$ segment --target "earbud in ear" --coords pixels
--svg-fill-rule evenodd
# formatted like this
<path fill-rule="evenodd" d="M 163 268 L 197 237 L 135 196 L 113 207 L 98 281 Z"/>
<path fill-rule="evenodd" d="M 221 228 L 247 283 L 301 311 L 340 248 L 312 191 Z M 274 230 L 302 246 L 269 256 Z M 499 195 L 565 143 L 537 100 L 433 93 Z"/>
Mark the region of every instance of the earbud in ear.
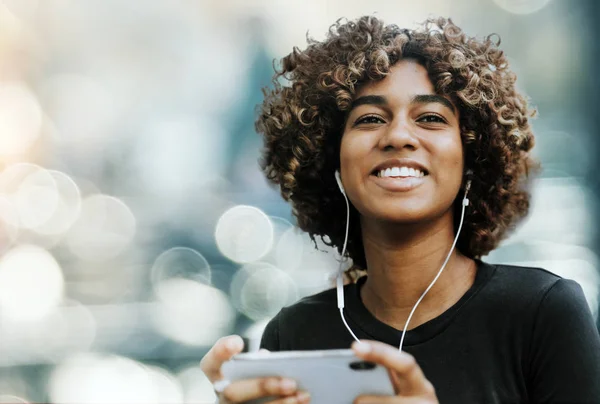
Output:
<path fill-rule="evenodd" d="M 336 169 L 335 174 L 336 181 L 340 190 L 343 195 L 345 195 L 345 191 L 342 183 L 339 171 L 338 172 Z"/>
<path fill-rule="evenodd" d="M 465 185 L 465 194 L 469 192 L 471 185 L 471 180 L 473 175 L 473 171 L 471 169 L 467 169 L 465 173 L 466 182 Z"/>
<path fill-rule="evenodd" d="M 473 171 L 469 169 L 466 172 L 466 176 L 467 180 L 465 185 L 465 189 L 464 196 L 462 203 L 465 207 L 469 205 L 469 200 L 467 196 L 471 186 L 471 177 L 473 173 Z"/>
<path fill-rule="evenodd" d="M 462 205 L 466 207 L 467 206 L 468 206 L 470 202 L 468 198 L 466 192 L 462 202 Z"/>

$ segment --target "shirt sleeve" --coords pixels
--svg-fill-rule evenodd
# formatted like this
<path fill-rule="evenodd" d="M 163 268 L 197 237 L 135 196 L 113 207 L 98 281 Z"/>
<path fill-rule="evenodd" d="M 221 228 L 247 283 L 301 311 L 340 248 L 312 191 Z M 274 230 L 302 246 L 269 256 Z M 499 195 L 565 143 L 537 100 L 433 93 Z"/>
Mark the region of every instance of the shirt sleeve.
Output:
<path fill-rule="evenodd" d="M 270 351 L 277 351 L 281 350 L 280 346 L 279 335 L 279 313 L 268 323 L 264 331 L 261 339 L 260 348 L 262 349 L 266 349 Z"/>
<path fill-rule="evenodd" d="M 540 304 L 534 324 L 531 345 L 530 378 L 530 403 L 600 403 L 600 337 L 582 290 L 579 284 L 571 280 L 559 279 L 546 293 Z"/>

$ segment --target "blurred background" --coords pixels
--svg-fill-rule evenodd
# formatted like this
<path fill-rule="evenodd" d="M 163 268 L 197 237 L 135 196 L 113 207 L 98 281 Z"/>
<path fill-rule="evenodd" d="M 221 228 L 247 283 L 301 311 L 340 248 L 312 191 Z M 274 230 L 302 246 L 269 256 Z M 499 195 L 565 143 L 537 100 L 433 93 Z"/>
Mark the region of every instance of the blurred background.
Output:
<path fill-rule="evenodd" d="M 541 266 L 580 283 L 596 320 L 599 306 L 598 235 L 596 230 L 600 185 L 596 176 L 600 168 L 597 119 L 600 84 L 595 70 L 600 61 L 597 47 L 599 6 L 595 0 L 368 0 L 146 0 L 142 1 L 0 0 L 0 403 L 50 402 L 63 403 L 213 403 L 212 389 L 197 365 L 216 338 L 233 333 L 244 335 L 255 350 L 264 325 L 282 307 L 304 296 L 330 287 L 330 276 L 337 267 L 334 252 L 322 245 L 317 251 L 306 235 L 296 229 L 290 209 L 262 176 L 257 163 L 262 142 L 254 130 L 255 105 L 261 101 L 260 89 L 270 83 L 273 61 L 289 53 L 294 45 L 305 47 L 307 33 L 320 40 L 335 19 L 374 13 L 388 22 L 411 28 L 429 16 L 449 16 L 472 36 L 497 33 L 518 77 L 518 86 L 540 110 L 534 125 L 537 141 L 535 153 L 545 167 L 535 184 L 532 214 L 486 261 Z"/>

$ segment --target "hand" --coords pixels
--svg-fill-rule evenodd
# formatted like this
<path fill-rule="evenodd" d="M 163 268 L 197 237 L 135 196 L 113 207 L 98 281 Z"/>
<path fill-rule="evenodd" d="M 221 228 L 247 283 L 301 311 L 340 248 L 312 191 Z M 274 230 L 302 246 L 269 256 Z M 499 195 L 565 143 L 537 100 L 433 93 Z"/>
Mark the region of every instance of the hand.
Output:
<path fill-rule="evenodd" d="M 308 403 L 310 399 L 309 395 L 305 392 L 299 392 L 295 381 L 278 377 L 269 377 L 265 378 L 247 379 L 229 383 L 219 394 L 219 403 L 242 403 L 266 397 L 274 397 L 274 401 L 269 401 L 270 404 L 285 404 Z M 237 335 L 220 338 L 204 357 L 200 364 L 201 369 L 213 385 L 217 382 L 223 381 L 223 375 L 220 369 L 224 363 L 243 350 L 243 340 Z"/>
<path fill-rule="evenodd" d="M 400 351 L 395 347 L 380 342 L 372 341 L 363 341 L 353 343 L 352 347 L 357 357 L 367 361 L 379 364 L 386 367 L 395 390 L 395 396 L 362 395 L 356 398 L 353 404 L 391 404 L 395 403 L 400 404 L 428 404 L 439 403 L 433 385 L 426 378 L 413 356 L 405 352 Z"/>

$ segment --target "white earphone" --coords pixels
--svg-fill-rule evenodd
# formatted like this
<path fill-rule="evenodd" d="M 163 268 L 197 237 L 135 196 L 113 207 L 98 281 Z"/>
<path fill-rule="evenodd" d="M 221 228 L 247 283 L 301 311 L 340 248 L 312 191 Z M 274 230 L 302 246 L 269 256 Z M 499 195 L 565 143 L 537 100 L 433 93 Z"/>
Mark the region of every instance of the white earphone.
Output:
<path fill-rule="evenodd" d="M 340 264 L 338 270 L 336 281 L 337 296 L 338 308 L 343 322 L 349 332 L 356 341 L 360 341 L 353 332 L 347 323 L 343 314 L 344 304 L 343 275 L 342 267 L 347 245 L 349 229 L 349 202 L 342 183 L 339 171 L 335 170 L 335 178 L 339 188 L 344 197 L 346 204 L 346 226 L 344 242 L 341 254 Z M 433 286 L 438 279 L 450 258 L 458 240 L 462 227 L 464 219 L 465 209 L 470 204 L 466 194 L 470 191 L 472 171 L 468 169 L 466 173 L 467 178 L 464 195 L 462 202 L 461 216 L 456 235 L 451 248 L 442 266 L 431 283 L 414 305 L 405 324 L 398 350 L 402 350 L 405 334 L 408 328 L 408 325 L 417 307 L 425 296 Z"/>
<path fill-rule="evenodd" d="M 345 196 L 345 190 L 341 181 L 340 173 L 337 169 L 335 172 L 335 178 L 339 188 L 342 194 Z"/>

